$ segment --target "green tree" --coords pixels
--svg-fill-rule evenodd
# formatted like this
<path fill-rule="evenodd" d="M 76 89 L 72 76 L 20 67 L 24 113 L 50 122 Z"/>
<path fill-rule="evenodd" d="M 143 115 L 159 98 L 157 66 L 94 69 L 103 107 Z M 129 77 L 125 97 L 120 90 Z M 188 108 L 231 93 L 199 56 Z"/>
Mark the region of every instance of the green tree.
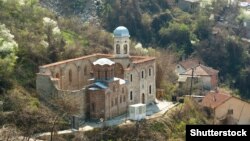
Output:
<path fill-rule="evenodd" d="M 236 82 L 236 86 L 239 90 L 240 92 L 240 96 L 247 99 L 250 99 L 250 89 L 249 85 L 250 75 L 250 68 L 249 66 L 245 68 L 244 68 L 240 71 L 239 76 L 237 78 Z"/>
<path fill-rule="evenodd" d="M 0 92 L 5 89 L 6 85 L 7 81 L 9 77 L 12 73 L 15 66 L 17 57 L 16 55 L 18 47 L 18 45 L 14 39 L 14 36 L 10 33 L 9 29 L 6 28 L 4 24 L 0 24 Z"/>
<path fill-rule="evenodd" d="M 61 32 L 57 24 L 57 22 L 47 17 L 44 17 L 43 20 L 44 27 L 45 29 L 46 39 L 48 43 L 48 48 L 47 46 L 48 52 L 48 57 L 50 58 L 51 62 L 54 62 L 60 60 L 61 56 L 61 55 L 64 50 L 65 43 L 63 37 L 61 36 Z"/>
<path fill-rule="evenodd" d="M 158 40 L 158 32 L 161 26 L 165 24 L 167 22 L 171 20 L 171 16 L 167 13 L 165 11 L 166 8 L 168 8 L 167 2 L 163 0 L 146 0 L 142 2 L 134 0 L 104 0 L 103 4 L 99 10 L 98 9 L 98 14 L 102 21 L 102 25 L 109 31 L 111 32 L 115 29 L 114 28 L 120 25 L 126 26 L 129 30 L 131 36 L 146 45 L 153 42 Z"/>
<path fill-rule="evenodd" d="M 161 39 L 160 41 L 162 45 L 169 45 L 174 43 L 175 45 L 176 43 L 176 51 L 184 51 L 185 54 L 190 54 L 193 52 L 192 45 L 190 39 L 190 32 L 188 26 L 182 23 L 172 22 L 168 25 L 170 26 L 165 26 L 160 29 L 159 33 L 161 37 Z"/>
<path fill-rule="evenodd" d="M 199 18 L 197 19 L 194 33 L 197 35 L 198 39 L 202 40 L 204 39 L 208 39 L 210 35 L 212 30 L 211 21 L 209 21 L 209 19 L 205 16 L 199 16 Z"/>
<path fill-rule="evenodd" d="M 216 0 L 212 2 L 213 10 L 213 14 L 214 12 L 215 16 L 220 16 L 218 15 L 224 14 L 226 7 L 228 4 L 228 0 Z"/>

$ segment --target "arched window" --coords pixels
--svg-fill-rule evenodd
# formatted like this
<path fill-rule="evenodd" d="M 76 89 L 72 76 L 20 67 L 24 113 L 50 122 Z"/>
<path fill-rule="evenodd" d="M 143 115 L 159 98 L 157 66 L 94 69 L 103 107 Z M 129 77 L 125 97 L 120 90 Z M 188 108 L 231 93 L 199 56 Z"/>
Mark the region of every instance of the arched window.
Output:
<path fill-rule="evenodd" d="M 132 74 L 130 74 L 130 80 L 132 83 L 133 78 Z"/>
<path fill-rule="evenodd" d="M 134 92 L 130 91 L 130 100 L 133 100 L 133 93 Z"/>
<path fill-rule="evenodd" d="M 116 54 L 120 54 L 120 45 L 118 43 L 116 46 Z"/>
<path fill-rule="evenodd" d="M 122 96 L 120 96 L 120 103 L 122 103 Z"/>
<path fill-rule="evenodd" d="M 119 104 L 118 103 L 118 98 L 116 96 L 115 101 L 115 105 Z"/>
<path fill-rule="evenodd" d="M 84 74 L 86 77 L 87 73 L 87 66 L 85 66 L 84 69 Z"/>
<path fill-rule="evenodd" d="M 105 80 L 109 79 L 108 78 L 108 72 L 109 71 L 105 70 Z"/>
<path fill-rule="evenodd" d="M 100 71 L 98 69 L 98 79 L 100 79 Z"/>
<path fill-rule="evenodd" d="M 149 89 L 149 94 L 153 93 L 152 92 L 152 88 L 150 84 Z"/>
<path fill-rule="evenodd" d="M 125 102 L 125 96 L 123 96 L 123 102 Z"/>
<path fill-rule="evenodd" d="M 149 68 L 149 76 L 151 76 L 151 68 Z"/>
<path fill-rule="evenodd" d="M 57 72 L 55 77 L 59 79 L 60 77 L 59 72 L 58 74 Z"/>
<path fill-rule="evenodd" d="M 141 73 L 141 77 L 143 80 L 144 76 L 144 71 L 142 71 Z"/>
<path fill-rule="evenodd" d="M 72 70 L 69 70 L 68 76 L 69 74 L 68 78 L 69 76 L 69 81 L 71 84 L 72 80 Z"/>
<path fill-rule="evenodd" d="M 110 72 L 110 77 L 112 78 L 114 76 L 113 72 L 114 72 L 112 68 Z"/>
<path fill-rule="evenodd" d="M 92 111 L 95 112 L 95 103 L 92 103 Z"/>
<path fill-rule="evenodd" d="M 124 76 L 124 71 L 123 66 L 119 63 L 115 63 L 114 72 L 114 76 L 120 78 L 122 78 L 123 80 Z"/>
<path fill-rule="evenodd" d="M 124 54 L 127 54 L 128 50 L 128 45 L 126 44 L 123 46 L 124 50 Z"/>
<path fill-rule="evenodd" d="M 124 93 L 124 88 L 122 88 L 122 93 Z"/>
<path fill-rule="evenodd" d="M 143 92 L 142 97 L 142 102 L 144 105 L 145 101 L 145 94 Z"/>

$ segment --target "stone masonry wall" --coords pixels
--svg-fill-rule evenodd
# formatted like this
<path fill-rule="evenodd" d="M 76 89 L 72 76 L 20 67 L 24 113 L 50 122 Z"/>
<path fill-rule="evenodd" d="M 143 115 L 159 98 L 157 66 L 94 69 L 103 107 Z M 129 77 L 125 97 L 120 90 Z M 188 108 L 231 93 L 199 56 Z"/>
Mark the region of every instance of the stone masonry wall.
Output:
<path fill-rule="evenodd" d="M 53 78 L 58 78 L 59 80 L 59 88 L 63 90 L 78 90 L 89 84 L 89 78 L 90 80 L 93 76 L 93 71 L 92 62 L 93 62 L 97 59 L 103 57 L 100 55 L 101 56 L 95 55 L 91 55 L 81 59 L 76 59 L 72 61 L 67 61 L 60 63 L 56 63 L 49 65 L 42 66 L 38 69 L 40 69 L 39 73 L 42 74 L 50 75 Z"/>
<path fill-rule="evenodd" d="M 107 110 L 106 113 L 107 117 L 110 118 L 123 114 L 127 111 L 127 105 L 128 107 L 127 98 L 127 89 L 125 84 L 121 85 L 120 86 L 119 81 L 115 81 L 111 83 L 109 83 L 109 92 L 105 94 L 106 98 L 106 102 L 107 104 L 105 105 Z"/>
<path fill-rule="evenodd" d="M 74 104 L 79 107 L 79 111 L 75 114 L 77 115 L 84 119 L 85 119 L 86 115 L 87 109 L 86 93 L 84 88 L 80 90 L 71 91 L 69 90 L 62 90 L 55 87 L 54 83 L 51 79 L 49 75 L 45 75 L 39 74 L 37 76 L 36 83 L 37 89 L 37 93 L 44 99 L 58 98 L 62 98 L 67 101 L 72 103 L 69 104 Z"/>
<path fill-rule="evenodd" d="M 89 110 L 91 119 L 97 119 L 104 118 L 105 106 L 105 91 L 103 90 L 97 90 L 93 91 L 88 91 L 89 96 L 90 100 L 89 102 L 90 104 L 90 108 Z"/>
<path fill-rule="evenodd" d="M 155 61 L 150 61 L 146 62 L 138 64 L 135 65 L 134 69 L 127 71 L 126 72 L 126 77 L 129 83 L 128 86 L 128 100 L 130 104 L 141 103 L 149 104 L 150 103 L 154 101 L 156 96 L 156 86 L 155 77 L 156 73 L 155 68 Z M 132 100 L 130 100 L 130 95 L 131 91 L 133 96 Z M 132 82 L 131 79 L 131 74 L 132 76 Z M 150 90 L 151 88 L 151 92 L 150 94 Z"/>
<path fill-rule="evenodd" d="M 87 110 L 87 106 L 86 93 L 85 88 L 84 88 L 80 90 L 70 91 L 61 90 L 57 90 L 57 94 L 58 98 L 62 98 L 63 99 L 67 102 L 69 102 L 67 103 L 72 105 L 70 106 L 74 106 L 79 107 L 78 111 L 75 115 L 79 116 L 81 119 L 85 119 L 86 117 Z"/>

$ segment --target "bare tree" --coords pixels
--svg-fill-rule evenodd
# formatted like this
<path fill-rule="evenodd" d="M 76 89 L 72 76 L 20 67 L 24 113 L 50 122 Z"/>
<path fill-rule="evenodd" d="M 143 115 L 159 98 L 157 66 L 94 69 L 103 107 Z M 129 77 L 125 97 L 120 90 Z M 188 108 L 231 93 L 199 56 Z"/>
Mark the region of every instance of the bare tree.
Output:
<path fill-rule="evenodd" d="M 176 79 L 176 74 L 175 76 L 174 71 L 177 59 L 176 55 L 168 50 L 160 49 L 160 53 L 158 53 L 156 57 L 157 57 L 157 70 L 158 68 L 156 75 L 157 73 L 157 80 L 158 88 L 160 88 L 162 83 L 162 81 L 170 82 L 174 82 Z M 158 73 L 159 71 L 159 75 Z M 158 82 L 159 81 L 161 82 Z"/>
<path fill-rule="evenodd" d="M 0 140 L 7 141 L 13 141 L 17 140 L 20 135 L 20 130 L 19 132 L 15 125 L 3 125 L 2 129 L 1 127 L 0 130 Z"/>
<path fill-rule="evenodd" d="M 55 109 L 54 109 L 56 112 L 56 114 L 54 117 L 50 118 L 50 133 L 51 131 L 50 141 L 52 141 L 54 140 L 53 137 L 57 132 L 57 127 L 60 123 L 60 120 L 65 119 L 70 119 L 70 117 L 74 115 L 79 113 L 80 108 L 80 104 L 81 100 L 80 99 L 76 97 L 76 95 L 70 93 L 70 92 L 62 95 L 57 98 L 52 99 L 50 102 L 51 106 L 52 104 Z"/>

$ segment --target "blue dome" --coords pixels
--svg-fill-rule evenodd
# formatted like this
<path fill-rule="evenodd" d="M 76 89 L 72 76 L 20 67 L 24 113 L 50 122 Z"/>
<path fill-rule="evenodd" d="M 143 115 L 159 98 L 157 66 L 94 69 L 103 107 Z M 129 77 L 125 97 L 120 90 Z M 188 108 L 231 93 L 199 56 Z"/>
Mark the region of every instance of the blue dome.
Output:
<path fill-rule="evenodd" d="M 116 28 L 113 32 L 114 36 L 117 37 L 130 37 L 129 32 L 127 28 L 123 26 L 120 26 Z"/>

